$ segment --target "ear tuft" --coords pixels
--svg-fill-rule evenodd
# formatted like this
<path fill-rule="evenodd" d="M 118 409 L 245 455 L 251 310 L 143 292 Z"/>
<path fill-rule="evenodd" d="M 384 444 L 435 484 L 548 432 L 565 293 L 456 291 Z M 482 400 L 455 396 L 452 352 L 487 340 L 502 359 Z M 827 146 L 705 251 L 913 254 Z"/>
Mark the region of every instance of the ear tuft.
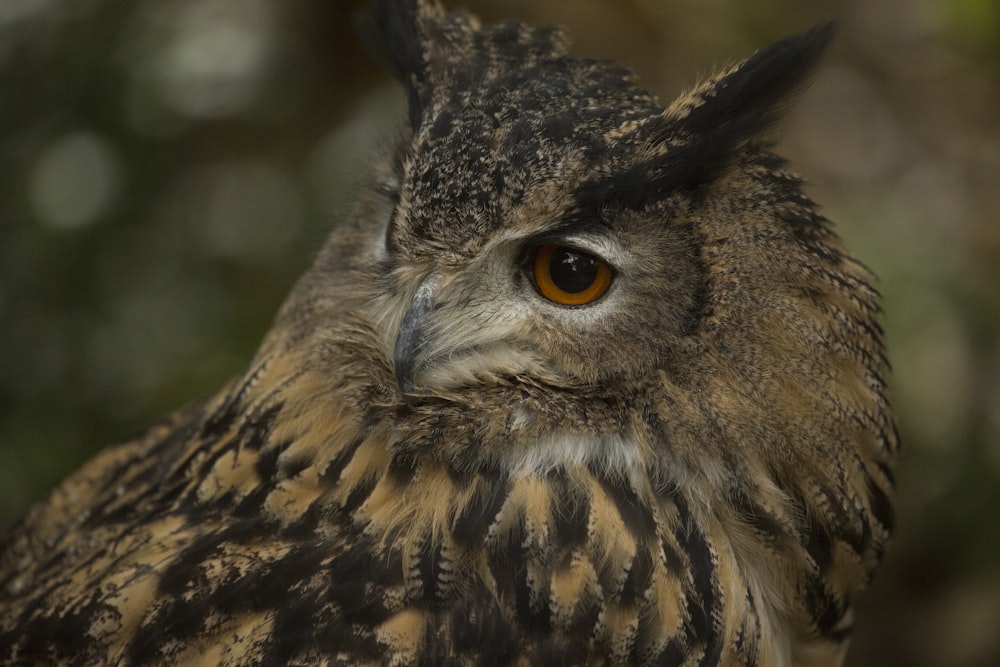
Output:
<path fill-rule="evenodd" d="M 647 180 L 657 193 L 677 189 L 696 189 L 713 182 L 731 165 L 743 146 L 750 144 L 767 145 L 773 140 L 769 133 L 814 70 L 836 29 L 834 22 L 824 22 L 805 32 L 785 38 L 751 56 L 735 66 L 718 74 L 678 99 L 664 112 L 658 138 L 654 142 L 671 148 L 645 167 Z"/>
<path fill-rule="evenodd" d="M 355 16 L 355 27 L 373 59 L 384 69 L 404 84 L 411 127 L 416 128 L 419 124 L 421 111 L 428 95 L 430 73 L 428 27 L 430 23 L 441 19 L 445 12 L 437 0 L 370 0 L 366 8 Z"/>
<path fill-rule="evenodd" d="M 690 135 L 705 135 L 722 131 L 731 135 L 734 141 L 750 140 L 770 129 L 788 107 L 797 91 L 804 87 L 836 31 L 835 22 L 824 22 L 804 32 L 787 37 L 756 53 L 732 68 L 717 75 L 680 98 L 667 110 L 666 117 L 680 121 L 679 126 Z"/>

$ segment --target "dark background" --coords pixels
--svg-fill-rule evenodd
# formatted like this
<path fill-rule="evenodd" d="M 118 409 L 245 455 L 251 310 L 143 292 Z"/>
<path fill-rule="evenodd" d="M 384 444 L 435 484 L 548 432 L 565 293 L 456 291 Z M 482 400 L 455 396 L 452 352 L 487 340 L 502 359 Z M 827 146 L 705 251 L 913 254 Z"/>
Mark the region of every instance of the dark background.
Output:
<path fill-rule="evenodd" d="M 373 151 L 401 117 L 401 94 L 370 63 L 350 29 L 356 2 L 311 0 L 195 0 L 120 2 L 109 0 L 19 0 L 0 2 L 0 526 L 8 524 L 48 488 L 105 444 L 126 439 L 179 405 L 210 392 L 247 362 L 284 294 L 348 205 Z M 824 18 L 839 18 L 841 30 L 827 61 L 788 119 L 782 151 L 807 178 L 850 248 L 880 275 L 894 375 L 892 382 L 905 451 L 900 479 L 898 535 L 871 591 L 863 597 L 850 665 L 1000 666 L 1000 151 L 1000 4 L 994 0 L 758 0 L 573 0 L 469 0 L 466 6 L 490 20 L 512 17 L 569 25 L 577 53 L 623 60 L 665 101 L 717 67 Z"/>

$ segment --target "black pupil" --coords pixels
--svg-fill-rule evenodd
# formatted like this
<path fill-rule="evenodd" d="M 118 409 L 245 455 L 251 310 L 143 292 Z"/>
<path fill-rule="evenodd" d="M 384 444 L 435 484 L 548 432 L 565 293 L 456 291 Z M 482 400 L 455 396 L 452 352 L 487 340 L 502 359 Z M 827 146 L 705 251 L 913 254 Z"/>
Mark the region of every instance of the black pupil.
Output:
<path fill-rule="evenodd" d="M 557 249 L 552 256 L 549 269 L 551 278 L 554 284 L 561 290 L 568 293 L 579 293 L 590 287 L 596 280 L 599 266 L 596 259 L 588 255 L 566 249 Z"/>

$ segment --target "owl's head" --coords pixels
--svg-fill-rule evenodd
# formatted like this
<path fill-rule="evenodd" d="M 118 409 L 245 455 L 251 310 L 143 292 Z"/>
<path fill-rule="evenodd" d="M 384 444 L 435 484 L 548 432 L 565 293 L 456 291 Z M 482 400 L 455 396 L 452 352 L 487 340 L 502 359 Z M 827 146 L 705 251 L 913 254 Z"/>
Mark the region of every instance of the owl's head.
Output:
<path fill-rule="evenodd" d="M 784 39 L 698 85 L 666 107 L 636 85 L 630 72 L 607 62 L 570 57 L 561 31 L 510 23 L 486 27 L 466 13 L 445 13 L 435 1 L 374 2 L 362 25 L 368 43 L 405 87 L 407 123 L 348 224 L 336 232 L 286 313 L 321 312 L 323 302 L 337 312 L 311 318 L 311 325 L 327 332 L 332 321 L 348 319 L 370 344 L 365 363 L 384 372 L 380 399 L 402 411 L 502 430 L 519 443 L 556 433 L 595 434 L 582 459 L 637 461 L 648 478 L 661 460 L 671 481 L 684 476 L 686 457 L 697 474 L 745 477 L 744 456 L 771 476 L 793 474 L 823 457 L 833 433 L 846 451 L 860 447 L 877 460 L 895 444 L 882 375 L 885 369 L 876 293 L 865 268 L 851 259 L 781 159 L 771 152 L 774 125 L 815 66 L 834 30 L 830 23 Z M 639 445 L 626 456 L 600 439 L 612 431 Z M 471 467 L 482 457 L 506 457 L 510 452 L 470 445 Z M 556 447 L 542 467 L 561 465 Z M 521 428 L 532 437 L 510 435 Z"/>
<path fill-rule="evenodd" d="M 470 386 L 520 379 L 576 388 L 611 387 L 687 367 L 691 356 L 704 354 L 704 328 L 719 313 L 719 297 L 734 290 L 769 294 L 790 288 L 780 275 L 794 253 L 823 233 L 824 224 L 768 151 L 772 123 L 818 59 L 833 30 L 829 23 L 770 47 L 690 92 L 665 110 L 651 94 L 635 86 L 630 72 L 608 63 L 569 57 L 561 32 L 512 24 L 484 27 L 468 14 L 444 14 L 436 3 L 382 3 L 386 15 L 369 24 L 368 37 L 407 90 L 408 125 L 379 186 L 392 205 L 373 225 L 372 251 L 385 277 L 381 299 L 386 352 L 392 360 L 400 391 L 410 397 L 431 396 Z M 747 257 L 730 259 L 751 281 L 737 286 L 712 276 L 710 253 L 736 234 L 757 236 L 758 244 L 741 246 Z M 777 246 L 784 246 L 772 270 L 761 262 Z"/>

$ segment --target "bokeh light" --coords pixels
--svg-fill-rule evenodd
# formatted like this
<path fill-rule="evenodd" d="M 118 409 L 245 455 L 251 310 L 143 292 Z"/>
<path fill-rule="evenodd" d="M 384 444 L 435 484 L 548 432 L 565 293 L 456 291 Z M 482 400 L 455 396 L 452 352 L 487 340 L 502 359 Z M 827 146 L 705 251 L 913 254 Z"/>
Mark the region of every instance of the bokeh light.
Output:
<path fill-rule="evenodd" d="M 80 227 L 97 221 L 113 202 L 120 178 L 115 158 L 107 143 L 93 133 L 77 131 L 54 139 L 43 151 L 34 168 L 29 185 L 30 197 L 36 218 L 40 224 L 51 229 L 70 229 Z"/>

